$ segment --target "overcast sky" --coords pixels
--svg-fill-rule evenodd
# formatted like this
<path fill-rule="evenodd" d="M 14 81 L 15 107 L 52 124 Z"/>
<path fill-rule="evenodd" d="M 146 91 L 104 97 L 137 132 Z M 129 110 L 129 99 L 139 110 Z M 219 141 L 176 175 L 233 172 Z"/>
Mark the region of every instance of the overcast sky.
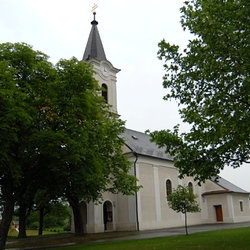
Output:
<path fill-rule="evenodd" d="M 90 23 L 93 19 L 92 8 L 95 2 L 98 5 L 96 19 L 99 23 L 98 27 L 107 58 L 115 67 L 121 69 L 117 76 L 117 82 L 118 112 L 123 120 L 126 120 L 126 127 L 143 132 L 148 129 L 151 131 L 163 129 L 172 129 L 175 124 L 181 123 L 175 101 L 167 102 L 162 99 L 166 91 L 162 86 L 162 78 L 164 74 L 163 63 L 157 58 L 158 44 L 163 38 L 168 42 L 176 44 L 184 48 L 191 35 L 183 31 L 180 24 L 180 8 L 183 2 L 182 0 L 55 0 L 0 0 L 0 42 L 24 42 L 32 45 L 35 50 L 39 50 L 50 56 L 50 60 L 55 63 L 61 58 L 69 59 L 73 56 L 81 60 L 82 58 L 91 27 Z M 250 169 L 248 165 L 235 170 L 227 168 L 220 175 L 245 190 L 250 191 Z M 187 126 L 181 124 L 181 130 L 188 130 Z"/>

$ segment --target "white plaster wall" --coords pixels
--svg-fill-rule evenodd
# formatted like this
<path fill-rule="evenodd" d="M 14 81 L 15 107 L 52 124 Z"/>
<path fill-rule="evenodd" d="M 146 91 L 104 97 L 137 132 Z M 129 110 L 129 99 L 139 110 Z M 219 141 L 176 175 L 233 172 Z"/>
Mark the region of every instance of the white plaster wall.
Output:
<path fill-rule="evenodd" d="M 234 222 L 237 222 L 250 221 L 250 214 L 249 203 L 249 199 L 248 195 L 238 194 L 232 194 L 232 201 L 234 212 Z M 243 203 L 243 211 L 240 210 L 240 201 L 244 202 Z"/>
<path fill-rule="evenodd" d="M 198 193 L 200 192 L 198 185 L 194 182 L 192 178 L 181 180 L 178 177 L 178 172 L 174 167 L 172 162 L 165 161 L 158 159 L 156 161 L 152 161 L 152 159 L 147 159 L 147 157 L 141 157 L 139 160 L 140 183 L 143 187 L 140 191 L 141 213 L 140 226 L 140 230 L 154 229 L 175 227 L 184 225 L 184 216 L 170 209 L 167 203 L 166 192 L 166 180 L 170 179 L 172 183 L 172 188 L 176 188 L 179 184 L 183 185 L 187 183 L 191 180 L 194 186 L 194 191 Z M 189 213 L 188 216 L 189 225 L 197 224 L 201 224 L 201 213 Z M 201 200 L 200 195 L 198 200 Z"/>
<path fill-rule="evenodd" d="M 117 92 L 116 85 L 117 79 L 116 75 L 120 70 L 114 67 L 109 61 L 102 61 L 100 62 L 94 59 L 93 58 L 90 62 L 93 66 L 93 68 L 95 72 L 94 76 L 95 78 L 98 82 L 100 86 L 104 83 L 105 84 L 107 85 L 108 89 L 108 103 L 112 106 L 111 109 L 114 113 L 118 113 L 117 108 Z M 101 65 L 105 62 L 105 64 L 109 65 L 110 70 L 110 74 L 107 76 L 103 75 L 101 71 Z"/>
<path fill-rule="evenodd" d="M 172 188 L 176 188 L 179 185 L 187 185 L 192 181 L 194 193 L 198 195 L 197 200 L 202 210 L 198 213 L 188 213 L 188 225 L 192 225 L 206 223 L 217 223 L 214 205 L 221 205 L 223 212 L 223 222 L 233 222 L 250 221 L 250 207 L 248 195 L 232 194 L 233 193 L 215 194 L 202 196 L 204 192 L 223 190 L 220 186 L 210 181 L 208 181 L 200 186 L 194 181 L 192 177 L 186 177 L 181 180 L 178 177 L 178 172 L 171 161 L 139 156 L 136 166 L 136 171 L 139 185 L 143 185 L 137 194 L 138 206 L 138 212 L 139 230 L 157 229 L 184 226 L 184 216 L 170 209 L 167 203 L 166 192 L 166 180 L 170 179 L 172 183 Z M 126 196 L 121 194 L 113 195 L 105 192 L 103 201 L 108 200 L 113 204 L 113 230 L 120 231 L 132 231 L 137 230 L 136 203 L 136 196 Z M 103 204 L 97 205 L 91 202 L 88 206 L 88 220 L 87 229 L 89 233 L 104 232 L 103 215 Z M 134 165 L 135 157 L 127 151 L 131 164 L 130 174 L 134 174 Z M 244 207 L 244 212 L 240 212 L 239 205 L 239 200 L 243 201 Z"/>

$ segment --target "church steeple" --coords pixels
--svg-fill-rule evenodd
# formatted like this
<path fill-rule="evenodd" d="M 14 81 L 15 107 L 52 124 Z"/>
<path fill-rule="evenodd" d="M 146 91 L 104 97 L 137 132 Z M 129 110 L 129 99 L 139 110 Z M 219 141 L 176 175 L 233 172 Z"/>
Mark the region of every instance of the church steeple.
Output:
<path fill-rule="evenodd" d="M 116 74 L 121 70 L 114 67 L 111 62 L 107 60 L 99 33 L 97 27 L 98 23 L 96 20 L 96 13 L 97 12 L 93 11 L 94 17 L 93 21 L 91 23 L 92 25 L 90 33 L 82 60 L 91 63 L 93 67 L 94 72 L 95 72 L 94 76 L 97 81 L 102 89 L 102 93 L 101 93 L 105 100 L 107 104 L 111 105 L 111 111 L 117 114 L 117 100 L 116 85 L 117 79 Z M 97 8 L 97 5 L 94 5 L 93 9 Z"/>
<path fill-rule="evenodd" d="M 85 61 L 92 59 L 95 59 L 100 61 L 105 60 L 107 60 L 100 36 L 97 27 L 98 23 L 96 20 L 95 15 L 96 17 L 96 13 L 95 11 L 93 12 L 94 18 L 92 22 L 91 21 L 92 26 L 90 34 L 88 40 L 82 60 Z"/>

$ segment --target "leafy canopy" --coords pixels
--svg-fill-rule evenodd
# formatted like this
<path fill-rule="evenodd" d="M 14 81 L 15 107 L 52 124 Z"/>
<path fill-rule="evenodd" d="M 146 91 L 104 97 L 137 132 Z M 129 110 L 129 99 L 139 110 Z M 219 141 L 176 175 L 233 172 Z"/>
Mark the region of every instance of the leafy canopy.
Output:
<path fill-rule="evenodd" d="M 28 184 L 33 187 L 28 190 L 33 194 L 36 187 L 38 170 L 35 155 L 40 153 L 34 150 L 37 147 L 29 140 L 33 133 L 41 128 L 42 120 L 39 119 L 41 112 L 40 107 L 46 99 L 45 96 L 49 95 L 49 90 L 48 86 L 55 80 L 55 71 L 52 65 L 48 60 L 48 56 L 39 51 L 32 50 L 31 46 L 21 43 L 4 43 L 0 45 L 0 191 L 0 195 L 2 215 L 2 222 L 0 226 L 0 248 L 2 249 L 5 243 L 15 203 L 22 198 L 25 203 L 30 195 L 26 192 Z"/>
<path fill-rule="evenodd" d="M 124 141 L 120 136 L 125 129 L 124 122 L 115 114 L 111 112 L 110 108 L 100 94 L 101 89 L 93 76 L 94 72 L 90 64 L 73 58 L 69 60 L 61 59 L 55 66 L 48 62 L 49 57 L 41 52 L 32 50 L 32 46 L 22 43 L 5 43 L 0 45 L 0 102 L 1 106 L 0 113 L 0 139 L 1 147 L 0 154 L 1 158 L 0 165 L 0 183 L 4 192 L 6 182 L 14 182 L 16 191 L 20 190 L 20 186 L 25 187 L 31 183 L 33 191 L 43 189 L 48 191 L 52 197 L 64 196 L 69 197 L 68 193 L 86 201 L 99 199 L 104 191 L 119 192 L 126 194 L 132 194 L 138 190 L 135 177 L 128 174 L 130 163 L 123 154 L 122 149 Z"/>
<path fill-rule="evenodd" d="M 48 61 L 48 56 L 39 51 L 34 51 L 31 46 L 24 43 L 2 43 L 0 47 L 0 191 L 0 198 L 3 211 L 0 229 L 0 249 L 5 243 L 9 226 L 16 202 L 22 203 L 27 206 L 35 202 L 41 206 L 54 199 L 61 197 L 67 199 L 72 204 L 72 200 L 82 200 L 87 201 L 100 199 L 104 191 L 119 192 L 126 194 L 132 194 L 138 190 L 135 177 L 129 174 L 131 164 L 123 154 L 122 149 L 124 141 L 120 136 L 125 129 L 123 121 L 116 115 L 111 112 L 100 93 L 101 89 L 93 76 L 94 72 L 90 64 L 73 58 L 69 60 L 62 59 L 55 66 Z"/>
<path fill-rule="evenodd" d="M 178 213 L 180 212 L 184 214 L 185 214 L 188 212 L 194 213 L 195 212 L 199 212 L 200 210 L 199 206 L 196 200 L 197 196 L 197 195 L 194 194 L 192 189 L 190 188 L 191 187 L 178 185 L 176 189 L 175 188 L 171 194 L 169 194 L 167 198 L 169 207 Z"/>
<path fill-rule="evenodd" d="M 217 174 L 227 165 L 235 168 L 244 163 L 249 163 L 250 151 L 250 70 L 250 14 L 250 0 L 226 0 L 222 1 L 212 0 L 191 0 L 185 2 L 181 10 L 181 24 L 184 30 L 189 30 L 193 37 L 182 52 L 178 45 L 171 45 L 163 39 L 159 44 L 158 58 L 165 61 L 164 66 L 166 73 L 164 77 L 163 87 L 168 89 L 169 93 L 165 96 L 165 100 L 173 99 L 177 100 L 181 117 L 184 122 L 190 124 L 191 131 L 179 134 L 179 126 L 174 127 L 173 131 L 167 130 L 151 132 L 152 139 L 160 146 L 166 147 L 166 151 L 173 156 L 175 165 L 180 170 L 180 177 L 187 175 L 195 176 L 198 180 L 203 181 Z"/>
<path fill-rule="evenodd" d="M 200 212 L 200 208 L 198 203 L 196 199 L 198 196 L 193 193 L 193 188 L 188 186 L 184 186 L 178 185 L 176 189 L 174 189 L 172 193 L 168 195 L 167 199 L 169 207 L 178 213 L 180 212 L 184 214 L 185 218 L 185 227 L 186 235 L 188 235 L 187 222 L 187 213 L 189 212 L 191 213 Z"/>

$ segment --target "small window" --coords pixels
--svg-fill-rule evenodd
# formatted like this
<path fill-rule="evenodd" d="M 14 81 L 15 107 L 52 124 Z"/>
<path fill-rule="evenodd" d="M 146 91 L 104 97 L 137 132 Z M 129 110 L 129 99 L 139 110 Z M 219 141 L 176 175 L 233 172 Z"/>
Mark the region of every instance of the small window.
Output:
<path fill-rule="evenodd" d="M 168 197 L 172 192 L 172 182 L 168 179 L 166 182 L 166 193 Z"/>
<path fill-rule="evenodd" d="M 108 86 L 106 84 L 102 84 L 102 95 L 105 100 L 106 103 L 108 103 Z"/>
<path fill-rule="evenodd" d="M 243 203 L 243 201 L 240 201 L 239 204 L 240 208 L 240 212 L 244 212 Z"/>
<path fill-rule="evenodd" d="M 193 186 L 192 182 L 189 182 L 188 184 L 189 192 L 191 193 L 192 192 L 193 194 Z"/>

